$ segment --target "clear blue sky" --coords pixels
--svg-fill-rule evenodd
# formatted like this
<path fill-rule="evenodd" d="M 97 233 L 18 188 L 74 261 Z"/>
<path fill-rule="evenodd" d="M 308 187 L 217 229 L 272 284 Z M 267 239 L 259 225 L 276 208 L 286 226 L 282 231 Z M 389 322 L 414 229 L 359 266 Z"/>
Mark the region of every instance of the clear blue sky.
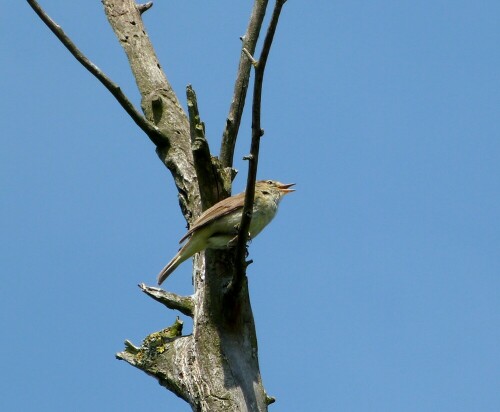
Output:
<path fill-rule="evenodd" d="M 297 192 L 284 200 L 275 222 L 251 244 L 250 286 L 258 333 L 262 377 L 267 391 L 278 399 L 269 411 L 500 412 L 500 1 L 287 1 L 265 77 L 262 150 L 259 177 L 297 183 Z M 171 324 L 176 315 L 140 293 L 137 283 L 154 284 L 156 272 L 171 258 L 185 229 L 170 176 L 156 156 L 152 145 L 107 92 L 69 54 L 22 0 L 3 4 L 0 39 L 3 63 L 0 68 L 1 103 L 0 200 L 1 247 L 0 342 L 3 356 L 0 377 L 0 409 L 7 411 L 130 411 L 158 409 L 188 411 L 189 407 L 141 372 L 113 358 L 127 338 L 138 345 L 147 334 Z M 220 137 L 231 96 L 240 46 L 238 37 L 244 33 L 252 2 L 156 2 L 144 19 L 165 71 L 184 104 L 184 87 L 191 82 L 195 88 L 213 151 L 218 153 Z M 136 104 L 139 99 L 126 59 L 105 18 L 99 1 L 75 2 L 44 0 L 41 4 L 96 64 L 117 81 Z M 243 189 L 247 169 L 241 157 L 249 151 L 250 119 L 245 117 L 237 150 L 239 173 L 234 191 Z M 185 262 L 164 286 L 179 293 L 191 294 L 190 265 Z"/>

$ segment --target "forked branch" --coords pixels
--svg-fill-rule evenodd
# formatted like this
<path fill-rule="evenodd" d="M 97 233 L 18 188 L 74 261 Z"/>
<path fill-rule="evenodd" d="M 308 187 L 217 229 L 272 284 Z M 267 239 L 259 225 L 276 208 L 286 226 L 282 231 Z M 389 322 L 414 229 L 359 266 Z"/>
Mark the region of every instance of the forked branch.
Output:
<path fill-rule="evenodd" d="M 271 19 L 268 28 L 261 52 L 260 57 L 257 62 L 251 57 L 251 53 L 247 49 L 246 53 L 250 54 L 249 60 L 255 68 L 255 76 L 253 93 L 252 114 L 252 135 L 250 155 L 246 157 L 249 162 L 249 168 L 248 172 L 244 206 L 238 234 L 238 240 L 235 253 L 235 262 L 236 268 L 234 276 L 226 292 L 226 296 L 229 300 L 235 301 L 241 289 L 246 273 L 246 246 L 252 215 L 255 193 L 255 187 L 259 154 L 260 143 L 260 139 L 264 132 L 261 127 L 261 104 L 263 81 L 266 64 L 276 30 L 282 8 L 286 0 L 276 0 Z"/>
<path fill-rule="evenodd" d="M 260 1 L 255 1 L 245 36 L 241 37 L 242 43 L 242 52 L 240 56 L 238 71 L 234 87 L 233 96 L 228 116 L 226 120 L 226 126 L 223 133 L 220 152 L 220 157 L 223 167 L 232 168 L 235 147 L 239 128 L 244 107 L 250 77 L 251 63 L 243 52 L 244 48 L 251 53 L 254 53 L 267 7 L 268 0 L 262 0 Z"/>

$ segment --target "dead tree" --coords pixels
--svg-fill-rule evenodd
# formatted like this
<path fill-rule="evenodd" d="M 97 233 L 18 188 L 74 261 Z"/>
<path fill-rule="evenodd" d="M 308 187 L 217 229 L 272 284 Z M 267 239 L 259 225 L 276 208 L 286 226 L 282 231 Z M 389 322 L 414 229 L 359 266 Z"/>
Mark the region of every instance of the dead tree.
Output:
<path fill-rule="evenodd" d="M 205 129 L 199 113 L 194 90 L 189 85 L 186 90 L 188 113 L 185 113 L 161 66 L 145 29 L 141 15 L 151 7 L 153 3 L 137 4 L 132 0 L 102 0 L 107 18 L 127 56 L 141 96 L 141 112 L 137 110 L 116 84 L 84 55 L 64 32 L 43 10 L 35 0 L 26 1 L 75 58 L 103 84 L 154 144 L 159 158 L 170 171 L 177 188 L 181 211 L 189 225 L 204 210 L 231 194 L 231 181 L 234 177 L 233 156 L 251 73 L 254 67 L 254 83 L 252 109 L 252 137 L 250 153 L 246 158 L 249 163 L 245 207 L 235 250 L 208 250 L 195 256 L 193 275 L 194 293 L 190 296 L 182 296 L 154 287 L 139 285 L 142 291 L 167 307 L 193 318 L 193 334 L 182 336 L 182 322 L 178 317 L 173 326 L 147 336 L 139 347 L 125 341 L 125 349 L 116 356 L 157 379 L 160 384 L 188 402 L 194 411 L 265 411 L 274 400 L 266 394 L 260 375 L 256 331 L 250 304 L 246 274 L 246 256 L 247 228 L 250 221 L 258 161 L 260 138 L 263 134 L 260 123 L 260 105 L 264 70 L 282 7 L 287 0 L 276 0 L 259 57 L 253 58 L 267 7 L 268 0 L 255 0 L 246 32 L 241 38 L 242 46 L 233 96 L 222 137 L 219 156 L 211 154 L 205 135 Z"/>

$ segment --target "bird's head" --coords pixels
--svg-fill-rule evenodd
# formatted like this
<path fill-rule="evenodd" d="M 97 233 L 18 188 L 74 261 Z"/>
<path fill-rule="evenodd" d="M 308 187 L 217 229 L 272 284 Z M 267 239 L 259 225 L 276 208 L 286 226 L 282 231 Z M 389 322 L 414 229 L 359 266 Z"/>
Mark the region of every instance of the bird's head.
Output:
<path fill-rule="evenodd" d="M 294 183 L 288 184 L 284 184 L 280 182 L 271 180 L 262 180 L 257 182 L 256 183 L 256 190 L 264 195 L 269 194 L 273 195 L 275 197 L 280 198 L 287 194 L 296 191 L 290 188 L 296 184 Z"/>

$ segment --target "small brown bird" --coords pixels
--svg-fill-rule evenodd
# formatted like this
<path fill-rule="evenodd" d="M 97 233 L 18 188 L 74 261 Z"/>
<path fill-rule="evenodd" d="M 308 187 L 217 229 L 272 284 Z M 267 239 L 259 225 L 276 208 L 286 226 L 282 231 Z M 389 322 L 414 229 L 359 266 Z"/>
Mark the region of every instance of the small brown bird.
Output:
<path fill-rule="evenodd" d="M 230 243 L 237 234 L 237 228 L 241 221 L 244 203 L 245 191 L 234 196 L 224 199 L 202 213 L 189 230 L 181 239 L 180 243 L 188 239 L 171 261 L 160 272 L 157 279 L 159 285 L 183 262 L 196 253 L 208 248 L 218 249 L 232 247 Z M 249 235 L 253 240 L 275 216 L 280 202 L 284 195 L 295 190 L 290 188 L 295 184 L 285 184 L 270 180 L 256 182 L 252 219 L 250 224 Z"/>

